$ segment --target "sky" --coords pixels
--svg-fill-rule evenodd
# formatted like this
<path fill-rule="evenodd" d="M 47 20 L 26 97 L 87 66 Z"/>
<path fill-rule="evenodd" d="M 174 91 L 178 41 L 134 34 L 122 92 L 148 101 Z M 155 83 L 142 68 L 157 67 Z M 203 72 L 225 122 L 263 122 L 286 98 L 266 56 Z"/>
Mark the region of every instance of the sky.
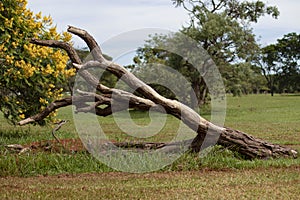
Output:
<path fill-rule="evenodd" d="M 189 18 L 186 11 L 182 8 L 175 8 L 172 4 L 171 0 L 82 0 L 53 0 L 49 1 L 35 0 L 28 0 L 28 8 L 37 13 L 40 11 L 45 15 L 51 15 L 56 25 L 59 32 L 66 31 L 68 25 L 72 25 L 89 31 L 89 33 L 95 37 L 98 42 L 109 55 L 116 56 L 118 53 L 121 60 L 125 55 L 133 52 L 134 47 L 126 48 L 121 51 L 115 52 L 111 52 L 122 45 L 127 44 L 120 42 L 122 38 L 127 37 L 127 42 L 132 42 L 137 46 L 142 44 L 149 34 L 146 32 L 152 33 L 156 30 L 167 31 L 175 31 L 188 24 Z M 270 5 L 277 5 L 281 14 L 277 20 L 267 16 L 260 19 L 258 23 L 252 26 L 255 34 L 259 40 L 259 43 L 263 46 L 274 43 L 285 34 L 292 32 L 300 33 L 300 0 L 265 0 Z M 84 43 L 74 36 L 74 43 L 75 47 L 83 47 Z M 104 46 L 108 46 L 106 50 Z"/>

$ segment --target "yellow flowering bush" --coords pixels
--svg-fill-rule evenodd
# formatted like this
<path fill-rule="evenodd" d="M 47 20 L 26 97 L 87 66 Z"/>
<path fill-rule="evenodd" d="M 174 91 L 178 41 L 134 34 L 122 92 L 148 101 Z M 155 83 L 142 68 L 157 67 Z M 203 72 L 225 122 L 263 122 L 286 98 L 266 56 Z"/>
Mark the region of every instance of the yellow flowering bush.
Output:
<path fill-rule="evenodd" d="M 8 119 L 14 122 L 32 115 L 44 108 L 51 102 L 62 97 L 63 87 L 67 82 L 68 78 L 74 76 L 76 72 L 74 68 L 68 69 L 67 67 L 68 57 L 67 53 L 59 49 L 55 49 L 34 45 L 29 42 L 29 38 L 50 39 L 59 40 L 67 42 L 71 41 L 71 35 L 65 32 L 61 34 L 57 32 L 56 27 L 52 25 L 52 20 L 50 16 L 42 16 L 41 12 L 35 14 L 30 10 L 26 8 L 27 0 L 2 0 L 0 3 L 0 70 L 0 109 Z"/>

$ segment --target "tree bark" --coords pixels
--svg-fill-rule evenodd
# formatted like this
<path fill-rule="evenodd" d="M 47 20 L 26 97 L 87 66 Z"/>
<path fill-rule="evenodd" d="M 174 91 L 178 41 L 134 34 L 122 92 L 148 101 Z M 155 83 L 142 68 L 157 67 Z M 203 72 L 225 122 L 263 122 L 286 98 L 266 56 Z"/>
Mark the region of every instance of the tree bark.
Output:
<path fill-rule="evenodd" d="M 224 132 L 222 132 L 218 141 L 218 145 L 219 144 L 230 149 L 234 151 L 236 151 L 248 158 L 269 158 L 274 157 L 272 158 L 285 157 L 292 157 L 296 158 L 297 156 L 297 151 L 296 151 L 292 149 L 275 144 L 270 143 L 260 139 L 258 139 L 252 136 L 237 130 L 229 129 L 231 128 L 226 128 Z"/>
<path fill-rule="evenodd" d="M 19 126 L 34 122 L 38 122 L 48 116 L 51 112 L 60 107 L 67 106 L 72 104 L 76 106 L 78 112 L 90 112 L 95 109 L 97 115 L 104 116 L 110 115 L 114 112 L 120 111 L 128 108 L 129 101 L 129 107 L 144 110 L 154 110 L 158 112 L 165 112 L 174 116 L 180 120 L 197 133 L 197 135 L 191 144 L 190 149 L 193 151 L 198 152 L 206 148 L 211 145 L 218 144 L 238 152 L 248 158 L 290 157 L 297 157 L 297 152 L 289 148 L 278 145 L 272 144 L 249 135 L 240 131 L 217 126 L 203 118 L 191 108 L 177 101 L 168 99 L 160 95 L 152 88 L 140 80 L 131 73 L 121 66 L 105 59 L 100 48 L 92 36 L 85 31 L 74 27 L 69 27 L 68 31 L 82 38 L 87 44 L 95 60 L 82 64 L 75 50 L 68 44 L 62 42 L 52 41 L 32 40 L 32 43 L 47 46 L 63 49 L 67 51 L 74 67 L 78 70 L 78 74 L 82 77 L 97 90 L 97 94 L 93 94 L 79 90 L 80 97 L 74 98 L 69 97 L 61 100 L 55 101 L 48 106 L 44 111 L 32 117 L 30 117 L 19 122 Z M 113 74 L 124 81 L 128 86 L 137 91 L 140 96 L 118 89 L 108 87 L 99 83 L 97 79 L 86 70 L 90 68 L 101 68 Z M 113 102 L 117 105 L 117 109 L 112 109 Z M 77 100 L 78 102 L 87 101 L 84 103 L 76 104 Z M 106 104 L 105 108 L 99 107 Z M 91 99 L 94 101 L 91 105 Z"/>

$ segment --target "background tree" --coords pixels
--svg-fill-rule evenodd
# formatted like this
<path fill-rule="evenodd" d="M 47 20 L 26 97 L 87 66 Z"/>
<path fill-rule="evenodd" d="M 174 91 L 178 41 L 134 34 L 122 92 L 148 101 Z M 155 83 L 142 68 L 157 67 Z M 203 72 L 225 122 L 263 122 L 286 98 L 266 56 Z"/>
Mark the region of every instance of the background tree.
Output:
<path fill-rule="evenodd" d="M 138 48 L 137 55 L 134 59 L 135 64 L 133 71 L 139 78 L 148 83 L 157 91 L 165 97 L 173 99 L 181 98 L 180 101 L 194 108 L 197 100 L 190 97 L 196 96 L 193 90 L 201 92 L 200 88 L 204 83 L 199 71 L 191 64 L 187 60 L 176 53 L 181 51 L 184 49 L 188 50 L 196 44 L 187 44 L 188 41 L 178 33 L 169 36 L 163 35 L 157 35 L 153 36 L 147 42 L 143 48 Z M 174 73 L 168 73 L 168 69 L 163 71 L 164 67 L 170 67 L 185 77 L 191 85 L 181 84 L 185 82 L 180 80 L 182 77 L 178 76 Z M 159 83 L 169 82 L 169 85 L 176 85 L 180 81 L 180 87 L 167 87 L 175 90 L 172 91 L 161 85 L 157 84 L 152 84 L 153 79 L 154 80 Z M 198 98 L 202 105 L 206 99 L 203 99 Z M 188 52 L 181 52 L 183 54 L 188 56 Z M 172 50 L 172 52 L 166 51 L 167 48 Z M 190 74 L 192 70 L 194 74 Z M 189 55 L 191 60 L 192 55 Z M 180 95 L 178 97 L 174 94 Z"/>
<path fill-rule="evenodd" d="M 248 62 L 243 63 L 233 64 L 232 64 L 228 66 L 226 70 L 225 69 L 222 75 L 224 79 L 224 82 L 226 86 L 226 92 L 229 93 L 233 94 L 233 96 L 240 96 L 243 94 L 259 93 L 260 92 L 265 88 L 266 83 L 263 76 L 262 76 L 260 68 L 253 65 Z"/>
<path fill-rule="evenodd" d="M 280 63 L 281 67 L 279 71 L 279 92 L 288 92 L 288 93 L 300 91 L 300 83 L 299 85 L 300 79 L 300 34 L 294 33 L 290 33 L 285 35 L 284 35 L 282 39 L 277 40 L 277 53 L 279 54 L 277 58 L 279 58 L 278 63 Z"/>
<path fill-rule="evenodd" d="M 283 38 L 277 40 L 277 44 L 272 44 L 262 48 L 262 53 L 258 60 L 258 64 L 259 64 L 268 83 L 268 86 L 270 90 L 272 96 L 276 92 L 296 92 L 300 90 L 300 84 L 299 86 L 300 76 L 300 67 L 299 63 L 300 55 L 300 36 L 296 33 L 290 33 L 283 36 Z"/>
<path fill-rule="evenodd" d="M 257 77 L 261 80 L 258 72 L 249 66 L 254 57 L 259 51 L 259 47 L 255 40 L 255 36 L 251 27 L 251 23 L 256 23 L 261 16 L 266 15 L 270 15 L 276 18 L 279 14 L 277 7 L 268 6 L 262 1 L 215 0 L 172 0 L 177 7 L 182 7 L 190 14 L 190 23 L 187 27 L 183 27 L 180 31 L 192 38 L 208 52 L 218 67 L 225 80 L 228 91 L 236 94 L 242 92 L 249 93 L 249 87 L 246 92 L 246 87 L 239 86 L 235 85 L 242 80 L 246 83 L 253 82 L 253 80 L 245 80 L 244 73 L 236 73 L 233 71 L 247 71 L 251 74 L 255 74 L 255 76 L 247 76 L 252 78 Z M 165 43 L 169 38 L 165 36 L 156 36 L 138 51 L 138 55 L 135 59 L 136 65 L 147 64 L 156 59 L 165 59 L 165 64 L 178 70 L 186 76 L 190 80 L 193 89 L 195 93 L 196 99 L 191 99 L 191 103 L 194 107 L 204 102 L 207 95 L 207 88 L 203 80 L 199 76 L 197 70 L 184 61 L 184 58 L 180 58 L 175 55 L 167 55 L 160 52 L 148 50 L 151 48 L 159 48 L 160 43 Z M 169 58 L 166 60 L 166 55 Z"/>
<path fill-rule="evenodd" d="M 44 47 L 38 46 L 30 43 L 29 39 L 34 38 L 60 40 L 64 42 L 69 42 L 71 38 L 70 34 L 66 32 L 58 34 L 55 26 L 52 25 L 52 19 L 48 16 L 43 17 L 41 13 L 35 14 L 26 8 L 27 0 L 2 0 L 0 3 L 0 91 L 0 110 L 4 113 L 5 117 L 14 122 L 38 112 L 46 106 L 50 102 L 61 97 L 63 91 L 62 87 L 66 82 L 67 79 L 75 74 L 75 69 L 67 69 L 68 56 L 66 52 L 60 49 Z"/>
<path fill-rule="evenodd" d="M 272 96 L 274 95 L 275 91 L 277 91 L 276 87 L 277 87 L 278 76 L 279 68 L 280 70 L 279 63 L 276 63 L 276 60 L 278 60 L 277 56 L 278 56 L 277 52 L 276 47 L 275 45 L 270 45 L 261 49 L 261 53 L 262 54 L 258 55 L 258 59 L 257 62 L 261 69 L 266 81 L 267 81 L 267 85 Z"/>

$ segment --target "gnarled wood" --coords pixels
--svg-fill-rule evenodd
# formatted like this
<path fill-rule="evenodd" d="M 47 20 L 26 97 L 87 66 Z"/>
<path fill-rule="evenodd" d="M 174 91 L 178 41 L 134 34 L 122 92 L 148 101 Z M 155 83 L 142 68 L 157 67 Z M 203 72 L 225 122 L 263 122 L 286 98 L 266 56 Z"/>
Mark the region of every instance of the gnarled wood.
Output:
<path fill-rule="evenodd" d="M 230 149 L 234 151 L 236 151 L 245 156 L 249 158 L 267 158 L 274 157 L 272 158 L 285 157 L 292 157 L 296 158 L 297 156 L 297 151 L 293 150 L 293 149 L 270 143 L 260 139 L 258 139 L 252 136 L 237 130 L 229 129 L 231 128 L 226 128 L 224 132 L 222 132 L 218 141 L 218 145 L 219 144 Z"/>

